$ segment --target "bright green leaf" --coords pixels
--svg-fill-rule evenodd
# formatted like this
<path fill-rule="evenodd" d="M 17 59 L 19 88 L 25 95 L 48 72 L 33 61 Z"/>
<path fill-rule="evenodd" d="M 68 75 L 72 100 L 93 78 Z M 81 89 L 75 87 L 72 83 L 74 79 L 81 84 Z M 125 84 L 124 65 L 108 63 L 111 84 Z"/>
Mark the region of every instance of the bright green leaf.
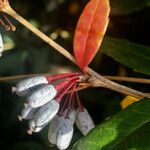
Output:
<path fill-rule="evenodd" d="M 111 57 L 118 62 L 128 67 L 133 69 L 138 72 L 150 75 L 150 48 L 145 46 L 140 45 L 130 42 L 126 40 L 122 40 L 114 38 L 105 38 L 101 47 L 101 51 L 107 55 Z"/>
<path fill-rule="evenodd" d="M 133 104 L 114 116 L 110 118 L 92 130 L 88 135 L 77 142 L 74 146 L 72 150 L 115 150 L 116 146 L 123 141 L 127 137 L 135 131 L 141 127 L 145 124 L 149 122 L 150 122 L 150 99 L 145 99 Z"/>

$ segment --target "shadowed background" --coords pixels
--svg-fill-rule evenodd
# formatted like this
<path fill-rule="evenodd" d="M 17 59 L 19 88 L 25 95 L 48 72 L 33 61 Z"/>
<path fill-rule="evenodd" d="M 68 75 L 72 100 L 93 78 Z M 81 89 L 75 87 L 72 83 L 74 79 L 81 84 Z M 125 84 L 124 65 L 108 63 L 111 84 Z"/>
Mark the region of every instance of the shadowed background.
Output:
<path fill-rule="evenodd" d="M 14 32 L 6 32 L 1 26 L 0 29 L 5 45 L 5 51 L 0 59 L 0 76 L 10 76 L 23 74 L 44 73 L 56 74 L 73 70 L 77 68 L 63 56 L 51 48 L 28 30 L 12 18 L 8 16 L 18 29 Z M 86 0 L 42 0 L 11 0 L 10 3 L 13 8 L 21 15 L 29 21 L 35 26 L 72 53 L 73 53 L 72 46 L 74 32 L 77 21 L 81 12 L 88 1 Z M 26 149 L 39 150 L 56 149 L 50 147 L 47 138 L 47 128 L 37 134 L 29 135 L 27 134 L 28 122 L 24 121 L 21 123 L 18 121 L 17 116 L 23 107 L 25 100 L 24 98 L 20 98 L 11 93 L 11 87 L 15 85 L 17 81 L 0 82 L 0 143 L 1 149 L 22 150 Z M 142 1 L 138 0 L 111 0 L 111 6 L 112 8 L 110 17 L 110 21 L 106 35 L 109 36 L 121 39 L 125 39 L 140 44 L 150 46 L 150 20 L 149 18 L 150 10 L 149 6 L 150 2 L 149 0 Z M 124 96 L 118 93 L 100 88 L 89 89 L 79 92 L 81 100 L 86 108 L 88 109 L 96 124 L 103 122 L 108 117 L 120 111 L 120 102 Z M 105 75 L 118 75 L 140 77 L 147 78 L 148 76 L 141 73 L 138 73 L 118 63 L 111 58 L 102 53 L 98 53 L 91 65 L 92 68 L 98 72 Z M 125 83 L 121 83 L 142 91 L 147 92 L 148 86 L 143 85 L 137 86 L 137 84 Z M 81 133 L 75 128 L 75 133 L 72 142 L 73 143 L 82 137 Z"/>

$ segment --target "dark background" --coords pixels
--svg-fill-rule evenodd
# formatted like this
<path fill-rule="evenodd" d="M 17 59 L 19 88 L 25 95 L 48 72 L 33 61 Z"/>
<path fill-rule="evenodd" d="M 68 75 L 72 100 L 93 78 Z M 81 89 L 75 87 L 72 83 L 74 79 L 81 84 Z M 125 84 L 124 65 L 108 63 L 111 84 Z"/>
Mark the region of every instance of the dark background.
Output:
<path fill-rule="evenodd" d="M 10 76 L 23 74 L 40 73 L 48 72 L 54 74 L 74 69 L 78 69 L 76 67 L 60 54 L 50 47 L 29 31 L 23 26 L 12 18 L 8 16 L 11 21 L 16 25 L 17 29 L 15 32 L 7 32 L 0 26 L 0 31 L 3 37 L 7 51 L 4 52 L 2 58 L 0 58 L 0 76 Z M 28 20 L 45 33 L 56 40 L 61 45 L 72 53 L 72 44 L 75 27 L 80 14 L 88 1 L 86 0 L 11 0 L 10 2 L 12 7 L 22 16 Z M 17 116 L 20 112 L 26 99 L 17 97 L 17 96 L 11 93 L 11 87 L 15 85 L 18 81 L 6 81 L 0 83 L 0 145 L 1 149 L 22 150 L 26 149 L 41 150 L 51 149 L 47 139 L 47 127 L 41 133 L 30 135 L 27 134 L 28 122 L 24 121 L 22 123 L 18 121 Z M 112 11 L 111 9 L 110 21 L 106 35 L 122 39 L 127 39 L 136 43 L 149 46 L 150 44 L 150 8 L 146 5 L 142 5 L 139 0 L 128 1 L 124 2 L 120 0 L 112 0 L 111 3 Z M 86 108 L 88 109 L 96 124 L 103 122 L 108 117 L 121 110 L 120 105 L 120 101 L 125 97 L 122 95 L 112 91 L 100 88 L 93 89 L 89 89 L 79 92 L 81 100 Z M 134 72 L 130 69 L 117 63 L 112 59 L 105 55 L 97 56 L 95 60 L 92 61 L 91 67 L 98 72 L 105 75 L 123 75 L 139 77 L 145 77 L 145 75 Z M 125 83 L 121 83 L 142 91 L 146 91 L 147 87 L 144 85 L 137 86 L 137 84 Z M 73 140 L 73 144 L 77 140 L 82 137 L 81 133 L 75 128 L 75 132 Z M 3 18 L 2 12 L 0 17 Z M 150 1 L 146 2 L 150 4 Z"/>

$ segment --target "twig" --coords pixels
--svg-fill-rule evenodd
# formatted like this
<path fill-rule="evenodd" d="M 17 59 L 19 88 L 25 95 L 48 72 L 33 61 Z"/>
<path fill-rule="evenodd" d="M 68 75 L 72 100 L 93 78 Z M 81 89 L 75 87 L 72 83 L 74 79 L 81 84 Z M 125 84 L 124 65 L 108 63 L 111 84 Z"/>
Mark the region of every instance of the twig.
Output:
<path fill-rule="evenodd" d="M 140 78 L 130 77 L 116 76 L 108 76 L 104 75 L 104 77 L 111 80 L 120 81 L 130 82 L 137 83 L 146 84 L 150 84 L 150 79 L 146 79 Z M 44 75 L 51 75 L 47 73 L 36 73 L 38 74 L 34 73 L 36 74 L 27 74 L 14 76 L 0 77 L 0 82 L 2 81 L 6 81 L 17 80 L 30 77 Z"/>
<path fill-rule="evenodd" d="M 87 68 L 86 71 L 87 73 L 91 75 L 91 85 L 94 86 L 99 86 L 107 88 L 124 94 L 133 96 L 139 98 L 150 97 L 147 94 L 137 91 L 127 87 L 114 82 L 104 77 L 97 73 L 93 70 L 91 68 Z M 8 4 L 1 10 L 4 11 L 6 13 L 7 13 L 17 20 L 31 31 L 43 40 L 67 58 L 72 62 L 76 64 L 77 64 L 75 58 L 66 50 L 62 47 L 47 36 L 36 28 L 22 17 L 18 14 L 11 8 L 9 4 Z"/>
<path fill-rule="evenodd" d="M 149 97 L 150 96 L 146 94 L 133 89 L 127 87 L 114 82 L 100 75 L 94 71 L 92 69 L 88 68 L 88 71 L 91 76 L 92 76 L 91 79 L 91 84 L 96 87 L 97 86 L 99 86 L 107 88 L 117 92 L 122 93 L 126 95 L 129 95 L 139 98 Z M 93 76 L 93 80 L 92 78 Z"/>
<path fill-rule="evenodd" d="M 28 75 L 24 75 L 12 76 L 4 77 L 0 77 L 0 82 L 5 81 L 17 80 L 30 77 L 38 76 L 43 75 L 48 75 L 46 74 L 26 74 Z"/>
<path fill-rule="evenodd" d="M 136 83 L 149 84 L 150 84 L 150 79 L 137 78 L 131 77 L 117 76 L 103 76 L 111 80 L 120 81 L 131 82 Z"/>

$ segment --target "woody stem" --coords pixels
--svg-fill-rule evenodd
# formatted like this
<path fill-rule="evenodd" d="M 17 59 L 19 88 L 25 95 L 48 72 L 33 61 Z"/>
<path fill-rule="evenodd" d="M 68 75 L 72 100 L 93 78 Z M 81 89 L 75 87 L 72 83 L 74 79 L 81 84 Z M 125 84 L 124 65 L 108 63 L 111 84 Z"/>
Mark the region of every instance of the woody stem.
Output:
<path fill-rule="evenodd" d="M 150 97 L 147 94 L 137 91 L 127 87 L 114 82 L 108 79 L 107 79 L 96 72 L 90 68 L 88 68 L 87 67 L 86 72 L 91 75 L 92 80 L 91 81 L 92 86 L 99 86 L 103 87 L 119 92 L 127 95 L 131 95 L 138 98 Z M 77 65 L 77 63 L 74 57 L 66 50 L 61 46 L 55 42 L 50 38 L 40 31 L 35 27 L 18 14 L 17 14 L 9 5 L 2 10 L 7 13 L 17 20 L 31 31 L 43 40 L 67 58 L 72 62 Z"/>
<path fill-rule="evenodd" d="M 130 82 L 144 84 L 150 84 L 150 79 L 140 78 L 131 77 L 123 76 L 111 76 L 105 75 L 102 77 L 108 78 L 106 79 L 117 81 Z M 42 76 L 40 75 L 45 76 L 49 78 L 50 78 L 52 77 L 53 79 L 53 76 L 49 77 L 50 75 L 50 73 L 40 73 L 36 74 L 36 73 L 34 74 L 24 74 L 15 76 L 11 76 L 1 77 L 0 75 L 0 82 L 6 81 L 17 80 L 25 78 L 37 76 Z M 86 84 L 89 88 L 90 84 L 88 83 L 84 83 L 84 87 Z M 83 85 L 83 83 L 79 84 L 82 85 Z M 57 74 L 56 77 L 57 79 Z"/>

